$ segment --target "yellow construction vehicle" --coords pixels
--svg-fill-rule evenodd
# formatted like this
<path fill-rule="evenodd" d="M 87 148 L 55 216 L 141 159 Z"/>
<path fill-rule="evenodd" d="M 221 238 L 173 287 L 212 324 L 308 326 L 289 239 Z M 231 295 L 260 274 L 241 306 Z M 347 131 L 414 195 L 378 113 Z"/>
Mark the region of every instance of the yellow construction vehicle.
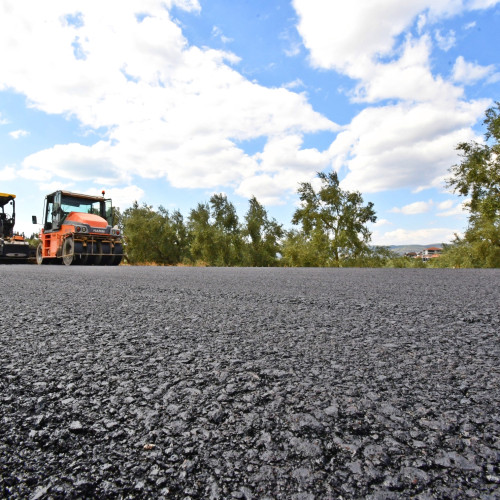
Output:
<path fill-rule="evenodd" d="M 15 201 L 16 195 L 4 193 L 0 193 L 0 262 L 4 262 L 8 263 L 15 262 L 28 262 L 30 255 L 30 249 L 29 244 L 22 235 L 14 233 L 15 219 Z"/>

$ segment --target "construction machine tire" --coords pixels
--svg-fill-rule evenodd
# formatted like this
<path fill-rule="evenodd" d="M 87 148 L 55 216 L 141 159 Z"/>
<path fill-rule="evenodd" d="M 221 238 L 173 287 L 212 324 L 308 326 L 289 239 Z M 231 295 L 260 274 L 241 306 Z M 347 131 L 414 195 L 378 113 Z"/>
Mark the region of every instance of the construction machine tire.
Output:
<path fill-rule="evenodd" d="M 88 243 L 87 246 L 87 251 L 86 255 L 82 255 L 82 262 L 80 262 L 84 265 L 97 265 L 100 261 L 100 255 L 98 255 L 98 248 L 97 244 L 94 242 L 92 243 Z"/>
<path fill-rule="evenodd" d="M 74 243 L 74 251 L 75 255 L 76 263 L 80 265 L 89 265 L 89 257 L 81 241 L 79 241 Z"/>
<path fill-rule="evenodd" d="M 77 263 L 75 254 L 74 253 L 74 242 L 73 238 L 69 237 L 63 242 L 62 251 L 62 260 L 64 264 L 68 266 L 73 265 Z"/>
<path fill-rule="evenodd" d="M 118 243 L 117 245 L 116 243 L 113 249 L 113 254 L 111 262 L 110 266 L 111 265 L 115 266 L 119 265 L 122 260 L 123 256 L 123 245 Z"/>
<path fill-rule="evenodd" d="M 116 255 L 118 256 L 113 256 L 112 260 L 110 265 L 114 266 L 118 266 L 121 262 L 123 257 L 123 255 Z"/>
<path fill-rule="evenodd" d="M 36 253 L 36 263 L 39 265 L 45 265 L 49 263 L 49 259 L 44 259 L 43 256 L 43 250 L 42 243 L 41 243 L 37 246 Z"/>
<path fill-rule="evenodd" d="M 111 255 L 111 244 L 109 243 L 101 243 L 100 247 L 100 251 L 102 259 L 101 260 L 100 265 L 109 265 L 111 264 L 113 259 L 113 255 Z"/>
<path fill-rule="evenodd" d="M 102 265 L 102 255 L 100 254 L 95 254 L 92 258 L 91 265 L 97 265 L 95 266 Z"/>
<path fill-rule="evenodd" d="M 90 264 L 98 266 L 99 265 L 103 265 L 102 262 L 103 257 L 102 252 L 101 243 L 97 242 L 95 245 L 94 253 L 91 258 Z"/>

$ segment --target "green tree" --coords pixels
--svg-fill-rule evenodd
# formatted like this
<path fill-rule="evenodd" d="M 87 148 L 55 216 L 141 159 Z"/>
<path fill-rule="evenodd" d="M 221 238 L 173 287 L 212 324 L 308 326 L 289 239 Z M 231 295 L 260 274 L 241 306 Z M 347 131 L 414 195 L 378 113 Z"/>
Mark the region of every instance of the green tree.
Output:
<path fill-rule="evenodd" d="M 175 257 L 175 263 L 181 263 L 190 259 L 190 238 L 183 216 L 179 210 L 174 210 L 170 216 L 170 228 L 173 247 L 172 252 Z"/>
<path fill-rule="evenodd" d="M 32 233 L 30 237 L 26 240 L 33 252 L 34 251 L 35 251 L 38 246 L 41 242 L 41 241 L 39 238 L 39 233 Z"/>
<path fill-rule="evenodd" d="M 213 266 L 227 266 L 242 265 L 242 249 L 243 245 L 240 225 L 234 205 L 222 194 L 215 194 L 210 199 L 209 203 L 199 204 L 196 209 L 191 210 L 188 220 L 188 227 L 191 244 L 191 254 L 194 262 L 200 261 Z"/>
<path fill-rule="evenodd" d="M 249 201 L 249 208 L 245 216 L 245 226 L 242 232 L 244 238 L 246 238 L 245 253 L 245 257 L 244 264 L 251 266 L 264 267 L 277 265 L 278 261 L 278 254 L 280 251 L 280 240 L 284 234 L 282 225 L 278 224 L 275 219 L 269 219 L 267 212 L 263 206 L 258 201 L 254 195 Z"/>
<path fill-rule="evenodd" d="M 217 249 L 217 261 L 216 265 L 225 266 L 233 266 L 242 264 L 242 250 L 243 244 L 239 219 L 234 205 L 228 201 L 227 196 L 222 194 L 214 194 L 210 199 L 210 203 L 215 230 L 215 242 Z"/>
<path fill-rule="evenodd" d="M 453 188 L 455 192 L 463 196 L 471 196 L 467 204 L 473 217 L 477 215 L 495 220 L 500 216 L 500 102 L 497 102 L 495 107 L 489 108 L 486 112 L 486 117 L 483 123 L 487 130 L 485 134 L 486 142 L 481 144 L 474 141 L 461 143 L 456 147 L 463 160 L 450 169 L 452 176 L 448 181 L 448 185 Z"/>
<path fill-rule="evenodd" d="M 389 248 L 382 246 L 377 246 L 373 247 L 370 247 L 359 257 L 351 259 L 346 259 L 342 266 L 363 267 L 369 267 L 373 268 L 388 267 L 388 266 L 395 267 L 393 263 L 401 257 Z"/>
<path fill-rule="evenodd" d="M 199 203 L 196 208 L 191 210 L 188 219 L 187 225 L 190 237 L 191 245 L 191 256 L 194 262 L 203 262 L 209 265 L 215 265 L 217 258 L 217 251 L 215 243 L 216 238 L 215 233 L 215 229 L 210 221 L 211 215 L 210 206 L 206 203 Z"/>
<path fill-rule="evenodd" d="M 285 238 L 282 245 L 282 256 L 281 263 L 283 266 L 298 267 L 327 267 L 332 265 L 330 254 L 330 244 L 328 239 L 328 235 L 321 230 L 317 229 L 312 230 L 307 234 L 302 230 L 293 229 L 286 232 Z"/>
<path fill-rule="evenodd" d="M 460 143 L 457 148 L 463 161 L 449 169 L 453 177 L 448 179 L 448 186 L 461 196 L 470 197 L 466 204 L 470 213 L 468 221 L 468 225 L 463 238 L 456 237 L 455 245 L 446 249 L 444 258 L 441 262 L 463 267 L 500 267 L 500 103 L 496 102 L 495 106 L 488 109 L 483 123 L 486 127 L 485 142 L 481 144 L 476 142 Z"/>
<path fill-rule="evenodd" d="M 181 213 L 175 210 L 171 215 L 167 210 L 160 206 L 157 212 L 151 207 L 146 204 L 140 207 L 136 201 L 132 207 L 123 212 L 122 219 L 127 259 L 132 263 L 152 263 L 172 265 L 178 264 L 189 256 L 189 243 L 187 231 Z"/>
<path fill-rule="evenodd" d="M 358 259 L 370 252 L 368 244 L 372 235 L 365 224 L 376 221 L 376 215 L 371 202 L 363 206 L 363 198 L 359 192 L 350 192 L 341 189 L 337 173 L 332 171 L 328 174 L 318 173 L 322 185 L 317 193 L 310 183 L 301 183 L 298 191 L 301 202 L 301 207 L 295 211 L 292 221 L 293 224 L 302 224 L 302 229 L 306 237 L 312 240 L 319 237 L 317 233 L 326 235 L 329 260 L 328 265 L 340 266 L 343 261 Z"/>

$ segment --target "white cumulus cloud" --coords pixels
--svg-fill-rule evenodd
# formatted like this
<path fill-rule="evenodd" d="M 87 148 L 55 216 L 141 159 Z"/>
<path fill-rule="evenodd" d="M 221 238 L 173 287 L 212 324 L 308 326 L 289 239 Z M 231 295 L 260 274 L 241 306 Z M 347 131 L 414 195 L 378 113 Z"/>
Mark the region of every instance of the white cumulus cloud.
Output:
<path fill-rule="evenodd" d="M 17 174 L 15 168 L 11 166 L 5 166 L 4 168 L 0 170 L 0 180 L 1 178 L 4 182 L 13 180 L 17 178 Z"/>
<path fill-rule="evenodd" d="M 0 52 L 0 89 L 10 88 L 27 96 L 31 105 L 46 112 L 74 116 L 85 127 L 107 130 L 107 134 L 95 145 L 60 144 L 28 156 L 23 163 L 22 175 L 45 182 L 55 179 L 87 181 L 116 186 L 130 184 L 134 176 L 166 179 L 175 187 L 215 188 L 224 185 L 245 191 L 245 181 L 260 169 L 259 161 L 266 168 L 273 164 L 264 158 L 270 155 L 264 151 L 261 160 L 248 156 L 238 144 L 245 140 L 267 138 L 270 144 L 278 137 L 300 137 L 305 134 L 338 129 L 337 125 L 313 109 L 305 96 L 283 88 L 267 88 L 245 79 L 235 68 L 240 59 L 230 52 L 190 46 L 168 10 L 174 5 L 189 10 L 200 10 L 198 1 L 181 0 L 165 2 L 158 0 L 117 2 L 58 0 L 43 5 L 29 0 L 6 0 L 0 4 L 0 45 L 6 49 Z M 300 163 L 306 162 L 310 167 L 299 169 L 303 174 L 325 168 L 324 158 L 301 148 L 288 152 Z M 277 163 L 273 177 L 282 175 Z M 222 36 L 217 28 L 213 34 Z"/>
<path fill-rule="evenodd" d="M 468 103 L 435 103 L 405 104 L 368 108 L 359 113 L 345 129 L 337 137 L 330 149 L 333 165 L 338 171 L 344 166 L 348 167 L 348 172 L 342 183 L 345 188 L 358 190 L 364 192 L 374 192 L 404 187 L 419 188 L 438 186 L 451 165 L 457 161 L 455 149 L 457 143 L 472 139 L 474 135 L 469 126 L 483 113 L 488 103 L 483 101 Z"/>
<path fill-rule="evenodd" d="M 237 189 L 238 194 L 247 197 L 254 195 L 267 204 L 282 204 L 285 200 L 279 196 L 284 192 L 296 192 L 300 182 L 311 179 L 318 172 L 328 167 L 330 160 L 327 152 L 321 152 L 315 148 L 303 149 L 301 135 L 290 135 L 271 138 L 262 152 L 254 155 L 253 159 L 256 163 L 256 172 L 246 178 Z"/>
<path fill-rule="evenodd" d="M 439 29 L 435 33 L 435 37 L 437 42 L 440 49 L 447 52 L 453 47 L 455 46 L 456 42 L 456 36 L 455 31 L 451 30 L 446 34 L 442 35 Z"/>
<path fill-rule="evenodd" d="M 51 148 L 30 155 L 25 158 L 20 174 L 28 178 L 32 177 L 32 172 L 38 170 L 44 179 L 51 179 L 56 176 L 66 180 L 77 181 L 84 181 L 91 180 L 99 184 L 112 185 L 131 180 L 114 161 L 111 147 L 107 141 L 101 141 L 93 146 L 86 146 L 76 143 L 65 145 L 57 145 Z"/>
<path fill-rule="evenodd" d="M 407 215 L 413 215 L 425 213 L 431 210 L 434 204 L 432 200 L 427 201 L 429 202 L 424 201 L 420 201 L 409 204 L 402 207 L 395 207 L 390 211 L 396 213 L 401 213 Z"/>
<path fill-rule="evenodd" d="M 451 31 L 445 35 L 428 31 L 436 21 L 469 10 L 485 8 L 491 4 L 453 0 L 419 0 L 409 3 L 396 0 L 360 0 L 356 2 L 325 2 L 321 0 L 293 0 L 299 18 L 298 29 L 309 52 L 312 65 L 326 69 L 333 69 L 356 80 L 357 84 L 350 96 L 352 100 L 374 105 L 361 111 L 340 133 L 330 147 L 332 166 L 339 171 L 344 168 L 347 174 L 343 182 L 343 187 L 369 192 L 407 187 L 417 192 L 427 188 L 440 186 L 450 166 L 456 162 L 455 144 L 474 138 L 472 127 L 484 114 L 485 109 L 492 103 L 487 100 L 465 101 L 463 88 L 459 85 L 465 77 L 459 62 L 453 82 L 446 80 L 440 75 L 433 74 L 431 61 L 436 35 L 442 48 L 447 49 L 453 44 L 454 35 Z M 417 24 L 418 36 L 410 35 L 408 29 Z M 480 68 L 473 68 L 472 75 L 478 75 Z M 492 71 L 483 70 L 483 76 Z"/>
<path fill-rule="evenodd" d="M 478 0 L 474 1 L 458 0 L 413 0 L 409 3 L 398 0 L 358 0 L 354 2 L 348 2 L 317 0 L 293 0 L 293 5 L 299 17 L 298 29 L 306 48 L 310 51 L 311 61 L 314 66 L 346 72 L 362 67 L 367 61 L 382 57 L 393 56 L 398 36 L 417 22 L 420 32 L 430 22 L 456 15 L 468 10 L 485 9 L 496 5 L 499 0 Z"/>
<path fill-rule="evenodd" d="M 457 203 L 452 202 L 454 201 L 449 200 L 438 205 L 438 212 L 435 214 L 440 217 L 463 216 L 467 214 L 468 210 L 467 205 L 466 207 L 467 200 Z"/>
<path fill-rule="evenodd" d="M 456 60 L 453 70 L 453 77 L 454 81 L 469 85 L 476 83 L 477 81 L 485 79 L 494 75 L 495 71 L 495 66 L 493 65 L 483 66 L 478 64 L 465 61 L 464 56 L 459 56 Z"/>
<path fill-rule="evenodd" d="M 358 101 L 375 102 L 387 99 L 397 99 L 412 102 L 433 102 L 457 100 L 463 96 L 463 90 L 446 81 L 440 76 L 434 76 L 431 71 L 430 62 L 430 57 L 432 50 L 432 44 L 429 36 L 425 35 L 416 39 L 409 36 L 400 48 L 399 56 L 391 62 L 381 63 L 374 61 L 366 61 L 350 74 L 361 80 L 353 94 L 353 100 Z"/>
<path fill-rule="evenodd" d="M 114 188 L 106 189 L 105 194 L 105 198 L 111 198 L 114 206 L 119 208 L 123 210 L 131 206 L 135 201 L 140 202 L 143 198 L 145 193 L 143 189 L 135 185 L 131 185 L 123 188 Z"/>
<path fill-rule="evenodd" d="M 9 136 L 16 140 L 22 137 L 25 137 L 29 135 L 29 132 L 25 130 L 20 129 L 18 130 L 17 130 L 9 132 Z"/>
<path fill-rule="evenodd" d="M 378 228 L 383 226 L 392 225 L 393 225 L 393 223 L 387 219 L 377 219 L 375 223 L 371 224 L 374 225 L 372 226 Z"/>

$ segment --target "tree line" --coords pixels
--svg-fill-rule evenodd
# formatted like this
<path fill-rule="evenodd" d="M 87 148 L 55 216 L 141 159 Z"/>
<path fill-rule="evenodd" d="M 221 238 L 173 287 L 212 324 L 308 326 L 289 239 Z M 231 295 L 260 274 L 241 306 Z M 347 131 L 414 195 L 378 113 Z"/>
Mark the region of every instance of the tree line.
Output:
<path fill-rule="evenodd" d="M 288 230 L 268 215 L 264 206 L 253 196 L 248 202 L 248 209 L 241 221 L 235 207 L 224 194 L 215 194 L 205 203 L 199 203 L 186 218 L 177 210 L 171 212 L 162 207 L 157 210 L 146 204 L 140 205 L 136 202 L 122 213 L 115 211 L 124 235 L 127 259 L 131 263 L 153 263 L 163 265 L 251 266 L 330 267 L 362 266 L 367 267 L 500 267 L 500 103 L 487 110 L 484 122 L 487 130 L 484 143 L 460 143 L 457 147 L 462 161 L 451 168 L 447 186 L 466 199 L 469 212 L 468 226 L 463 237 L 456 236 L 454 242 L 445 246 L 443 256 L 428 263 L 399 256 L 385 247 L 372 247 L 368 223 L 377 221 L 373 203 L 365 203 L 361 194 L 341 189 L 337 172 L 319 173 L 320 188 L 316 191 L 310 183 L 300 183 L 298 191 L 300 205 L 295 212 L 291 221 L 295 228 Z"/>
<path fill-rule="evenodd" d="M 269 216 L 264 206 L 253 196 L 248 202 L 248 208 L 242 221 L 238 216 L 235 206 L 224 194 L 214 194 L 208 202 L 199 204 L 189 212 L 187 219 L 177 210 L 171 212 L 162 207 L 156 210 L 146 204 L 135 204 L 118 216 L 124 234 L 127 258 L 130 263 L 152 263 L 168 265 L 184 264 L 189 265 L 267 267 L 276 266 L 298 266 L 302 267 L 360 265 L 367 260 L 380 260 L 383 252 L 369 246 L 371 234 L 365 225 L 376 220 L 373 203 L 364 204 L 361 193 L 341 190 L 336 172 L 318 174 L 322 185 L 316 192 L 310 183 L 302 183 L 298 191 L 302 205 L 295 211 L 292 222 L 300 228 L 287 230 L 273 218 Z"/>

